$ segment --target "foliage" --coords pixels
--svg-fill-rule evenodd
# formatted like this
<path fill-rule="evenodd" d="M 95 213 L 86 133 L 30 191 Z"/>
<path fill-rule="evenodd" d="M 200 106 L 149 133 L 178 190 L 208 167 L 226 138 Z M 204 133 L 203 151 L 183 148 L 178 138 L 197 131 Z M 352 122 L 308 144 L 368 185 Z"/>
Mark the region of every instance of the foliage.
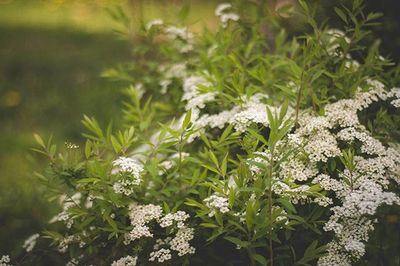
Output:
<path fill-rule="evenodd" d="M 127 126 L 116 131 L 111 123 L 102 129 L 95 118 L 85 116 L 82 121 L 87 130 L 84 148 L 69 143 L 67 151 L 59 152 L 56 145 L 37 136 L 38 152 L 49 158 L 50 166 L 39 178 L 47 187 L 51 198 L 60 200 L 62 211 L 50 222 L 61 223 L 64 227 L 44 230 L 40 245 L 51 244 L 46 250 L 49 255 L 58 250 L 71 265 L 150 265 L 157 263 L 180 265 L 350 265 L 364 257 L 370 232 L 396 211 L 399 176 L 398 124 L 399 88 L 394 88 L 398 73 L 390 61 L 379 55 L 377 41 L 368 48 L 359 44 L 369 34 L 368 27 L 375 23 L 380 14 L 363 14 L 362 1 L 353 1 L 352 5 L 334 8 L 343 23 L 343 30 L 331 30 L 314 20 L 315 8 L 300 0 L 298 9 L 286 7 L 275 9 L 263 1 L 236 1 L 235 5 L 220 4 L 215 13 L 222 23 L 216 32 L 206 31 L 197 35 L 182 27 L 159 20 L 144 22 L 141 28 L 142 42 L 133 49 L 138 60 L 104 72 L 103 76 L 115 80 L 131 81 L 132 85 L 124 91 L 127 99 L 122 112 Z M 283 18 L 295 12 L 309 25 L 309 32 L 299 36 L 289 37 L 281 25 Z M 129 17 L 119 10 L 113 14 L 129 27 Z M 183 22 L 188 10 L 183 6 L 177 22 Z M 23 262 L 44 254 L 32 252 Z"/>

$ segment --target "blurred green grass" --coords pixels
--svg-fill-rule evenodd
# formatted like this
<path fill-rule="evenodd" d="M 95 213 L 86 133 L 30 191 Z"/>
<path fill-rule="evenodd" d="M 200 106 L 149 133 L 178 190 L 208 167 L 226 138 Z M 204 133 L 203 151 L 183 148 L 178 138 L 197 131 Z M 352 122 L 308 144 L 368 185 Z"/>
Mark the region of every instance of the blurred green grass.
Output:
<path fill-rule="evenodd" d="M 43 196 L 43 190 L 35 181 L 33 174 L 41 165 L 33 159 L 39 157 L 28 150 L 35 145 L 32 134 L 36 132 L 48 137 L 51 132 L 58 142 L 69 141 L 79 143 L 82 129 L 80 122 L 83 113 L 96 116 L 103 124 L 110 120 L 118 121 L 118 108 L 120 100 L 119 85 L 102 80 L 98 75 L 106 68 L 129 59 L 130 55 L 129 43 L 117 40 L 111 31 L 105 11 L 97 13 L 94 25 L 98 28 L 84 22 L 73 24 L 64 16 L 73 16 L 64 7 L 51 13 L 44 2 L 40 2 L 35 6 L 32 1 L 14 1 L 7 3 L 0 2 L 0 151 L 0 254 L 16 255 L 20 251 L 20 247 L 26 237 L 42 229 L 47 220 L 54 211 Z M 92 6 L 88 6 L 88 10 L 92 10 Z M 105 21 L 98 25 L 97 21 Z"/>
<path fill-rule="evenodd" d="M 53 133 L 55 141 L 61 144 L 65 141 L 81 144 L 83 127 L 80 122 L 82 114 L 93 115 L 104 125 L 112 120 L 118 124 L 121 99 L 120 89 L 124 84 L 112 83 L 100 78 L 100 73 L 107 68 L 128 60 L 134 60 L 131 56 L 132 43 L 119 40 L 112 32 L 116 24 L 107 16 L 106 8 L 112 8 L 117 4 L 127 5 L 128 1 L 110 0 L 93 0 L 89 1 L 67 0 L 0 0 L 0 254 L 9 254 L 16 257 L 21 251 L 21 245 L 26 237 L 43 229 L 47 221 L 56 210 L 49 204 L 44 196 L 43 188 L 37 185 L 33 172 L 40 169 L 46 163 L 29 149 L 35 145 L 32 133 L 38 133 L 46 137 Z M 153 0 L 139 1 L 131 0 L 131 12 L 136 22 L 141 18 L 148 19 L 160 17 L 168 21 L 174 21 L 180 1 L 165 2 Z M 195 22 L 207 21 L 209 26 L 215 24 L 213 12 L 215 1 L 192 1 L 192 12 L 188 22 L 199 29 L 204 25 Z"/>
<path fill-rule="evenodd" d="M 53 133 L 58 142 L 68 141 L 79 142 L 82 129 L 80 122 L 83 113 L 96 116 L 103 124 L 110 120 L 118 121 L 118 108 L 120 100 L 119 88 L 118 84 L 108 82 L 99 78 L 99 73 L 107 67 L 125 60 L 130 54 L 128 45 L 121 41 L 116 41 L 113 35 L 104 33 L 90 34 L 83 32 L 53 29 L 42 29 L 22 27 L 6 27 L 0 26 L 0 92 L 1 98 L 0 109 L 1 133 L 0 144 L 0 214 L 0 239 L 15 239 L 7 237 L 17 225 L 14 220 L 19 215 L 23 215 L 21 226 L 26 226 L 33 222 L 31 219 L 34 215 L 39 220 L 46 210 L 30 208 L 40 205 L 46 205 L 44 200 L 38 197 L 39 192 L 30 176 L 32 172 L 32 155 L 28 149 L 34 145 L 32 134 L 36 132 L 48 136 Z M 4 210 L 16 212 L 5 215 Z M 7 245 L 2 240 L 0 245 Z M 16 202 L 17 206 L 10 209 Z"/>

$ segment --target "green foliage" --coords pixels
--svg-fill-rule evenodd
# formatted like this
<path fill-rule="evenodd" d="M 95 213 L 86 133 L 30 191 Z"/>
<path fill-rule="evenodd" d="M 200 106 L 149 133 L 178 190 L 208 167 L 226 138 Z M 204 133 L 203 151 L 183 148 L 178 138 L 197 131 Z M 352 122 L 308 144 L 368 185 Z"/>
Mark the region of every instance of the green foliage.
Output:
<path fill-rule="evenodd" d="M 393 74 L 380 73 L 384 69 L 393 65 L 388 60 L 379 58 L 377 41 L 368 48 L 359 44 L 369 33 L 368 29 L 379 15 L 364 15 L 361 1 L 354 1 L 352 5 L 336 8 L 335 12 L 344 23 L 344 32 L 329 32 L 327 27 L 314 19 L 315 8 L 300 0 L 297 16 L 301 16 L 310 28 L 309 32 L 300 36 L 287 36 L 281 20 L 264 1 L 238 1 L 233 10 L 241 16 L 239 22 L 234 19 L 214 32 L 205 31 L 195 44 L 189 32 L 168 28 L 169 24 L 142 26 L 142 43 L 134 49 L 135 57 L 141 60 L 105 71 L 103 77 L 134 83 L 125 90 L 126 100 L 123 111 L 125 126 L 115 131 L 111 123 L 104 129 L 95 118 L 84 116 L 82 122 L 88 132 L 83 135 L 87 141 L 83 149 L 71 146 L 58 153 L 55 145 L 35 134 L 39 147 L 35 150 L 49 158 L 50 165 L 40 179 L 45 183 L 54 199 L 61 198 L 64 205 L 65 228 L 43 232 L 51 245 L 62 247 L 68 239 L 69 259 L 79 259 L 82 264 L 107 265 L 127 255 L 138 256 L 139 265 L 148 265 L 156 240 L 150 237 L 140 238 L 126 245 L 126 237 L 136 226 L 131 216 L 132 206 L 148 204 L 159 205 L 167 215 L 182 211 L 190 215 L 189 223 L 196 231 L 192 245 L 197 248 L 194 255 L 178 256 L 174 253 L 171 263 L 175 265 L 218 265 L 223 261 L 224 265 L 315 265 L 319 258 L 326 255 L 327 245 L 333 237 L 322 230 L 332 211 L 324 205 L 318 205 L 316 200 L 331 197 L 339 201 L 319 184 L 306 180 L 294 180 L 291 173 L 284 173 L 285 166 L 295 158 L 310 161 L 304 143 L 298 146 L 291 145 L 289 135 L 300 127 L 300 116 L 306 112 L 323 115 L 327 104 L 352 97 L 362 88 L 366 88 L 370 78 L 384 80 Z M 400 118 L 388 103 L 378 103 L 379 111 L 362 113 L 359 118 L 387 145 L 396 141 L 399 129 L 395 122 Z M 325 163 L 317 164 L 318 171 L 342 178 L 352 191 L 355 181 L 352 174 L 356 166 L 355 156 L 362 152 L 359 143 L 352 143 L 338 156 L 333 156 Z M 200 126 L 198 121 L 218 113 L 236 108 L 248 108 L 249 102 L 253 105 L 271 106 L 254 112 L 262 113 L 266 123 L 244 118 L 240 122 L 243 130 L 229 118 L 222 126 L 213 120 Z M 211 95 L 217 100 L 194 105 L 188 92 L 190 77 L 201 75 L 202 84 L 195 88 L 196 97 Z M 135 183 L 135 170 L 121 168 L 117 163 L 120 158 L 131 157 L 135 165 L 140 164 L 140 182 Z M 154 223 L 151 228 L 155 238 L 165 238 L 175 229 Z M 120 10 L 113 16 L 127 26 L 129 17 Z M 188 11 L 185 5 L 180 12 L 179 21 L 183 19 Z M 256 95 L 269 95 L 256 102 L 250 102 Z M 120 192 L 118 186 L 123 186 L 128 181 L 128 191 Z M 279 185 L 289 188 L 285 193 L 279 193 Z M 392 132 L 384 128 L 391 124 Z M 215 198 L 220 206 L 212 205 Z M 176 35 L 171 40 L 171 30 Z"/>

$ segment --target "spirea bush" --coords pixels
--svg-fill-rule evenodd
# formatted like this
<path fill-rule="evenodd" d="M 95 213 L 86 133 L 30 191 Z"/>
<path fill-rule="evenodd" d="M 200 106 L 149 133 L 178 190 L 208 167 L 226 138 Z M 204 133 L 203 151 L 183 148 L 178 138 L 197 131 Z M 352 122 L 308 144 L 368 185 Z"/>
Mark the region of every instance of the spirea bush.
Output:
<path fill-rule="evenodd" d="M 379 41 L 365 47 L 368 28 L 376 23 L 379 14 L 363 14 L 361 1 L 355 0 L 350 5 L 334 9 L 343 24 L 343 29 L 332 29 L 314 19 L 314 8 L 299 0 L 296 10 L 285 7 L 275 10 L 265 1 L 243 1 L 219 4 L 215 12 L 221 23 L 216 31 L 190 32 L 185 25 L 165 22 L 159 19 L 143 22 L 134 50 L 136 61 L 105 71 L 102 75 L 111 79 L 128 81 L 131 85 L 124 91 L 126 98 L 123 108 L 124 127 L 116 130 L 111 124 L 103 129 L 95 119 L 85 116 L 82 122 L 86 128 L 84 147 L 68 144 L 64 150 L 36 135 L 39 146 L 36 150 L 48 158 L 50 167 L 38 177 L 47 187 L 51 198 L 60 202 L 61 210 L 50 222 L 48 229 L 27 239 L 23 246 L 28 253 L 20 263 L 31 263 L 43 256 L 60 256 L 69 265 L 352 265 L 361 261 L 378 265 L 378 260 L 398 264 L 398 258 L 378 258 L 386 251 L 369 240 L 375 228 L 396 216 L 398 210 L 400 151 L 399 146 L 400 96 L 398 68 L 379 54 Z M 281 22 L 294 11 L 293 15 L 307 23 L 307 29 L 300 35 L 287 34 Z M 111 13 L 129 29 L 129 18 L 120 11 Z M 8 265 L 9 257 L 2 257 L 3 265 Z M 188 9 L 183 8 L 179 14 L 182 18 Z"/>

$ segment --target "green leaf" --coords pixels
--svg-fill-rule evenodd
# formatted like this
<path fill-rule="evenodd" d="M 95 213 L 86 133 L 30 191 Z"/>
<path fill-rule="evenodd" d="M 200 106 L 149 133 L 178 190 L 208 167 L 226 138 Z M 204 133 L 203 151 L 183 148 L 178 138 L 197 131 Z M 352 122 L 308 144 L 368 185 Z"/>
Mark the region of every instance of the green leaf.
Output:
<path fill-rule="evenodd" d="M 187 129 L 189 125 L 191 122 L 191 112 L 192 114 L 191 108 L 186 114 L 182 125 L 182 129 Z"/>
<path fill-rule="evenodd" d="M 207 228 L 218 228 L 219 226 L 215 224 L 209 223 L 201 223 L 200 226 Z"/>
<path fill-rule="evenodd" d="M 40 136 L 41 135 L 35 134 L 34 133 L 34 137 L 36 141 L 39 145 L 45 149 L 46 149 L 46 146 L 43 140 Z"/>
<path fill-rule="evenodd" d="M 220 168 L 222 176 L 224 176 L 225 178 L 227 171 L 227 166 L 228 156 L 228 152 L 223 159 L 222 164 L 221 162 L 221 166 Z"/>
<path fill-rule="evenodd" d="M 334 10 L 339 17 L 347 24 L 348 22 L 346 14 L 343 12 L 344 11 L 336 7 L 334 7 Z"/>
<path fill-rule="evenodd" d="M 256 261 L 262 265 L 266 266 L 268 263 L 265 257 L 258 254 L 252 254 L 252 256 Z"/>
<path fill-rule="evenodd" d="M 241 247 L 246 247 L 250 245 L 251 243 L 247 241 L 243 241 L 240 239 L 236 237 L 226 236 L 223 238 L 225 239 L 232 243 Z"/>

